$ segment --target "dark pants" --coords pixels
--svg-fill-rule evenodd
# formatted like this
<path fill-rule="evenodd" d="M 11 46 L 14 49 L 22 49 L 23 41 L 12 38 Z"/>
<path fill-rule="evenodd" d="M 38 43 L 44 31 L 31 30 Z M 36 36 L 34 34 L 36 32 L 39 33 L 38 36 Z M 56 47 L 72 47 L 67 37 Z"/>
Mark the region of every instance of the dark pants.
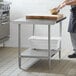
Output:
<path fill-rule="evenodd" d="M 72 43 L 73 49 L 76 53 L 76 12 L 71 12 L 70 19 L 69 23 L 68 32 L 70 32 L 71 41 Z"/>
<path fill-rule="evenodd" d="M 76 53 L 76 33 L 70 33 L 71 40 L 73 48 L 73 49 Z"/>
<path fill-rule="evenodd" d="M 69 23 L 68 32 L 72 33 L 76 33 L 76 12 L 74 13 L 75 12 L 71 12 L 70 19 Z"/>

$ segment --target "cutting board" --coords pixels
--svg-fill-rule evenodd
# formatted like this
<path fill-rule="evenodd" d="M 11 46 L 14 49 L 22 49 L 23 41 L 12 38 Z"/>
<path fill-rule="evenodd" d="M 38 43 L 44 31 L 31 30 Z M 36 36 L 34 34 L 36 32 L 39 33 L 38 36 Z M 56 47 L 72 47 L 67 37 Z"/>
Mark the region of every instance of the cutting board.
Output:
<path fill-rule="evenodd" d="M 26 19 L 36 19 L 49 20 L 58 20 L 62 18 L 63 18 L 63 14 L 59 14 L 57 15 L 26 15 Z"/>

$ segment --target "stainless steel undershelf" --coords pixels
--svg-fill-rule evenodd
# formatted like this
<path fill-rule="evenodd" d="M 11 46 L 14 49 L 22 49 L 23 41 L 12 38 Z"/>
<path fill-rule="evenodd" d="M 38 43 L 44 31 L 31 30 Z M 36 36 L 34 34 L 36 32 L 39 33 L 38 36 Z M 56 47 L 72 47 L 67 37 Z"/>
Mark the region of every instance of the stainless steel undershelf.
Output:
<path fill-rule="evenodd" d="M 48 50 L 44 50 L 46 49 L 42 50 L 43 49 L 40 50 L 27 49 L 27 51 L 26 49 L 23 53 L 22 51 L 21 57 L 25 57 L 34 58 L 42 58 L 40 59 L 45 58 L 43 59 L 48 58 Z M 51 57 L 55 55 L 59 50 L 50 50 L 50 53 Z"/>

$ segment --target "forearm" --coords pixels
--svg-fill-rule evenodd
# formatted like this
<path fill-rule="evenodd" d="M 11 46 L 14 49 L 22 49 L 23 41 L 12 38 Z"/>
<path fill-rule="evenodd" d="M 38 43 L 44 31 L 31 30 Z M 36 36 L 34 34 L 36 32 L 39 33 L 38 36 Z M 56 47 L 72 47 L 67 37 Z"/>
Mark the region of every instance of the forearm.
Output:
<path fill-rule="evenodd" d="M 70 1 L 66 1 L 65 4 L 68 5 L 76 5 L 76 0 L 68 0 Z"/>
<path fill-rule="evenodd" d="M 59 6 L 60 10 L 61 9 L 67 5 L 76 5 L 76 0 L 64 0 Z"/>
<path fill-rule="evenodd" d="M 59 9 L 63 9 L 61 8 L 65 7 L 66 3 L 66 0 L 65 0 L 58 6 Z"/>

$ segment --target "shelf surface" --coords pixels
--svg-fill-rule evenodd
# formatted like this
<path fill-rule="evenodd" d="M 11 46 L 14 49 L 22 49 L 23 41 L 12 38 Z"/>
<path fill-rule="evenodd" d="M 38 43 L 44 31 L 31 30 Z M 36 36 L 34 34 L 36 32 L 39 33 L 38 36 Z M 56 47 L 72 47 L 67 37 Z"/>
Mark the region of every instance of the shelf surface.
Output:
<path fill-rule="evenodd" d="M 26 57 L 35 58 L 48 58 L 48 53 L 49 55 L 48 50 L 34 50 L 30 48 L 26 50 L 22 53 L 21 54 L 22 57 Z M 51 57 L 57 53 L 59 51 L 57 50 L 51 50 L 50 53 L 50 57 Z"/>

